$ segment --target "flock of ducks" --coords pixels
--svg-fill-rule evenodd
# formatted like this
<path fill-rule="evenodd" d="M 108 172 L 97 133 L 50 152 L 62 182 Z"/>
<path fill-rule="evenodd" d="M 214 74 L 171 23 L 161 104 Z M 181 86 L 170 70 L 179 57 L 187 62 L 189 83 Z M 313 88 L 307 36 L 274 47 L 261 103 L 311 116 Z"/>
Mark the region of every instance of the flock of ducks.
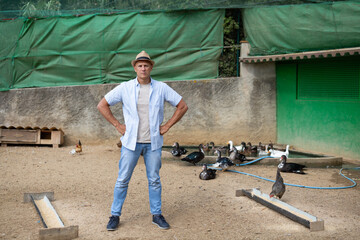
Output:
<path fill-rule="evenodd" d="M 195 165 L 205 158 L 205 152 L 213 151 L 214 155 L 218 155 L 216 161 L 211 167 L 220 168 L 222 172 L 228 170 L 242 162 L 247 161 L 246 157 L 256 152 L 258 156 L 270 156 L 275 158 L 279 158 L 279 163 L 277 167 L 276 178 L 275 182 L 272 187 L 272 192 L 268 195 L 272 198 L 273 197 L 281 198 L 285 192 L 285 184 L 280 172 L 294 173 L 301 174 L 305 174 L 304 169 L 307 166 L 295 163 L 288 163 L 287 159 L 289 155 L 289 145 L 287 145 L 285 151 L 275 150 L 272 143 L 265 146 L 260 143 L 257 146 L 250 143 L 246 144 L 243 141 L 239 146 L 235 146 L 232 141 L 229 141 L 227 146 L 215 147 L 214 142 L 207 143 L 206 145 L 200 144 L 197 151 L 192 152 L 180 160 L 185 161 Z M 208 168 L 207 164 L 203 164 L 199 177 L 202 180 L 208 180 L 216 178 L 216 169 Z M 173 156 L 179 157 L 187 153 L 187 150 L 179 145 L 176 141 L 171 152 Z"/>

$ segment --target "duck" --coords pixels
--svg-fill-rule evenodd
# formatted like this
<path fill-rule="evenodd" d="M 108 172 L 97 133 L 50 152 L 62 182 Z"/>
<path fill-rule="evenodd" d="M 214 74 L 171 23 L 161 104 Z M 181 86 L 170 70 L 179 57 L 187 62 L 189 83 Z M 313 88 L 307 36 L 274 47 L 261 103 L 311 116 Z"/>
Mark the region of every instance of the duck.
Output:
<path fill-rule="evenodd" d="M 173 144 L 173 148 L 171 152 L 173 156 L 180 156 L 187 153 L 187 150 L 185 148 L 181 147 L 180 147 L 178 142 L 176 142 Z"/>
<path fill-rule="evenodd" d="M 282 199 L 281 198 L 285 192 L 285 185 L 279 169 L 277 169 L 276 180 L 272 187 L 272 190 L 270 194 L 269 195 L 270 198 L 274 197 L 274 196 L 278 198 L 278 199 Z"/>
<path fill-rule="evenodd" d="M 199 175 L 199 178 L 202 180 L 207 180 L 214 179 L 216 176 L 216 171 L 218 170 L 212 169 L 208 169 L 206 164 L 203 164 L 202 171 Z"/>
<path fill-rule="evenodd" d="M 214 142 L 209 142 L 211 143 L 206 143 L 203 147 L 204 151 L 208 153 L 208 155 L 213 154 L 213 153 L 215 150 L 215 146 Z"/>
<path fill-rule="evenodd" d="M 262 150 L 265 151 L 266 150 L 266 146 L 268 145 L 264 145 L 260 142 L 259 141 L 258 147 L 258 151 Z"/>
<path fill-rule="evenodd" d="M 238 152 L 238 151 L 233 145 L 231 149 L 230 148 L 230 152 L 229 159 L 234 163 L 239 163 L 243 162 L 247 160 L 245 156 L 245 155 L 242 154 Z"/>
<path fill-rule="evenodd" d="M 211 143 L 207 143 L 204 145 L 203 146 L 204 151 L 208 151 L 213 150 L 215 145 L 214 142 L 209 142 Z"/>
<path fill-rule="evenodd" d="M 245 142 L 241 142 L 241 150 L 240 148 L 239 152 L 245 154 L 247 150 L 247 147 Z"/>
<path fill-rule="evenodd" d="M 247 156 L 250 156 L 251 155 L 251 151 L 250 146 L 248 146 L 245 142 L 241 142 L 241 149 L 239 150 L 238 151 L 243 154 Z"/>
<path fill-rule="evenodd" d="M 199 148 L 199 151 L 193 152 L 188 155 L 180 160 L 185 161 L 186 161 L 195 165 L 203 159 L 204 159 L 205 155 L 203 148 L 203 144 L 200 144 L 198 148 Z"/>
<path fill-rule="evenodd" d="M 228 153 L 230 149 L 230 145 L 229 144 L 225 146 L 220 146 L 215 149 L 218 150 L 223 154 L 228 154 Z M 215 155 L 215 152 L 214 153 Z"/>
<path fill-rule="evenodd" d="M 233 141 L 229 140 L 228 142 L 230 151 L 233 147 L 234 147 L 239 151 L 243 151 L 243 145 L 238 146 L 234 146 L 233 144 Z"/>
<path fill-rule="evenodd" d="M 227 170 L 235 165 L 229 158 L 225 157 L 221 157 L 221 151 L 217 149 L 216 148 L 215 152 L 218 156 L 217 160 L 215 164 L 212 165 L 215 167 L 219 167 L 223 170 L 221 171 L 225 171 Z"/>
<path fill-rule="evenodd" d="M 274 149 L 272 144 L 269 144 L 270 147 L 269 152 L 271 157 L 275 157 L 276 158 L 280 157 L 284 155 L 287 157 L 289 156 L 289 145 L 286 145 L 286 149 L 285 151 L 281 151 L 277 150 Z"/>
<path fill-rule="evenodd" d="M 258 156 L 269 156 L 270 154 L 270 153 L 268 149 L 269 146 L 267 145 L 265 145 L 264 149 L 260 148 L 257 148 L 260 150 L 258 152 Z"/>
<path fill-rule="evenodd" d="M 282 155 L 279 160 L 280 162 L 279 166 L 278 164 L 278 169 L 282 172 L 287 172 L 301 174 L 305 174 L 304 170 L 303 169 L 307 167 L 304 165 L 299 164 L 295 163 L 286 163 L 287 159 L 286 155 Z"/>
<path fill-rule="evenodd" d="M 255 145 L 252 145 L 251 142 L 249 142 L 247 143 L 249 151 L 252 153 L 257 153 L 258 150 L 256 149 L 259 148 Z"/>

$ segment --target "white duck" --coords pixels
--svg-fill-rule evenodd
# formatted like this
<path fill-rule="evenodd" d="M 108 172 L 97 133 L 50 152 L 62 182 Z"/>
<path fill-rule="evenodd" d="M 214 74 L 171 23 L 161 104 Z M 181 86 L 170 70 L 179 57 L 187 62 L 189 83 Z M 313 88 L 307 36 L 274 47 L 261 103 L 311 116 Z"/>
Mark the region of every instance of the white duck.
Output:
<path fill-rule="evenodd" d="M 233 143 L 230 139 L 228 142 L 228 143 L 230 146 L 230 150 L 234 147 L 238 150 L 236 151 L 244 151 L 244 148 L 243 150 L 244 146 L 242 145 L 238 146 L 234 146 Z"/>
<path fill-rule="evenodd" d="M 265 145 L 265 150 L 261 150 L 261 147 L 258 153 L 258 156 L 268 156 L 270 152 L 269 153 L 268 146 L 269 145 Z"/>
<path fill-rule="evenodd" d="M 279 158 L 283 155 L 285 155 L 288 159 L 289 151 L 289 145 L 286 145 L 286 149 L 287 150 L 283 151 L 276 150 L 272 148 L 269 150 L 271 158 L 272 157 Z"/>

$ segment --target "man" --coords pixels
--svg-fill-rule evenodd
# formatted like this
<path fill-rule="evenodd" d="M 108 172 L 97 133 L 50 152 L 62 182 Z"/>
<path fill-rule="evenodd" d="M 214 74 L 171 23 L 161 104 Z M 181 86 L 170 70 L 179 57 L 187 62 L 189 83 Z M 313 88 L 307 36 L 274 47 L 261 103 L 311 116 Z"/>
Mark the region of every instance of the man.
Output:
<path fill-rule="evenodd" d="M 152 215 L 152 223 L 163 229 L 167 229 L 170 227 L 163 216 L 161 209 L 161 185 L 159 173 L 161 166 L 161 150 L 163 143 L 163 136 L 173 125 L 179 121 L 186 112 L 188 108 L 182 97 L 165 83 L 156 81 L 149 76 L 155 63 L 145 51 L 141 51 L 131 63 L 137 75 L 135 79 L 122 83 L 109 92 L 105 96 L 99 103 L 97 107 L 100 112 L 117 130 L 122 135 L 121 139 L 122 143 L 118 177 L 115 185 L 113 202 L 111 208 L 111 216 L 106 229 L 110 231 L 117 229 L 119 223 L 122 207 L 126 197 L 128 186 L 131 176 L 140 156 L 143 155 L 148 181 L 150 209 Z M 113 115 L 109 107 L 121 101 L 123 111 L 124 123 L 120 123 Z M 166 123 L 162 125 L 164 110 L 164 101 L 168 102 L 176 108 L 174 114 Z"/>

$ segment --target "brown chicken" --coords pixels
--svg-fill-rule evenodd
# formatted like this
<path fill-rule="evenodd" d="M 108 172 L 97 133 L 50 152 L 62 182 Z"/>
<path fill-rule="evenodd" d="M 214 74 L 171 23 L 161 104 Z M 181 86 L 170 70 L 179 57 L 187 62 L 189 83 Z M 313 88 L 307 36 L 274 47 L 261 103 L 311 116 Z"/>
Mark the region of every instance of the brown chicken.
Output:
<path fill-rule="evenodd" d="M 118 148 L 121 148 L 122 147 L 122 143 L 120 139 L 119 142 L 117 144 Z"/>
<path fill-rule="evenodd" d="M 77 145 L 76 143 L 75 152 L 77 153 L 81 153 L 82 151 L 82 145 L 80 139 Z"/>

